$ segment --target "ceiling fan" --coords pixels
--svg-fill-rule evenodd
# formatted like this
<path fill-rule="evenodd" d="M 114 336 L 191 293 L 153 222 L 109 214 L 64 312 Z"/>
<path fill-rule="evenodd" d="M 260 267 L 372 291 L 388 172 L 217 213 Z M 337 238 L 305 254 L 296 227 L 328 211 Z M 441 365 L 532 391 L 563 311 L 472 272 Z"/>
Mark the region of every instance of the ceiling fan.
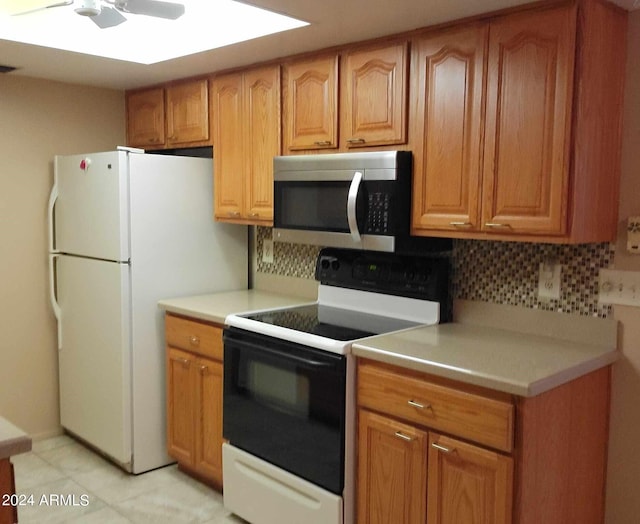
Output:
<path fill-rule="evenodd" d="M 185 8 L 184 4 L 159 0 L 63 0 L 59 1 L 51 0 L 32 3 L 31 7 L 27 10 L 23 10 L 11 13 L 15 15 L 22 15 L 46 9 L 73 5 L 73 9 L 77 14 L 89 17 L 92 21 L 102 29 L 117 26 L 127 20 L 123 13 L 149 16 L 173 20 L 177 19 L 184 14 Z"/>

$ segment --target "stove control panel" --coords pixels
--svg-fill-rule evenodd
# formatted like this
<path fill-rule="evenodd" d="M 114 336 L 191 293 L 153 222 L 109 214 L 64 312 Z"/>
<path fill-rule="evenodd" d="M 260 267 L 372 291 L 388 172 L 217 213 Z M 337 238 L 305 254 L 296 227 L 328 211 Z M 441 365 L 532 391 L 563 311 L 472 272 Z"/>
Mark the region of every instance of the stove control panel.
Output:
<path fill-rule="evenodd" d="M 441 302 L 445 302 L 448 298 L 449 280 L 449 258 L 442 256 L 411 256 L 373 252 L 363 252 L 326 248 L 320 252 L 316 266 L 315 278 L 323 284 L 410 297 Z"/>

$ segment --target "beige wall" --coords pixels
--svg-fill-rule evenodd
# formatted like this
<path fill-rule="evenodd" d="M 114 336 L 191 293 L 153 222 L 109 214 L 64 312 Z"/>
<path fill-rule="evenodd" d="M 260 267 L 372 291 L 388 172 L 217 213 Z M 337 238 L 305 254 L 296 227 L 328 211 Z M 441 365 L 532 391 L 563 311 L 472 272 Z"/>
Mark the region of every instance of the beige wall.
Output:
<path fill-rule="evenodd" d="M 640 518 L 640 497 L 638 493 L 638 482 L 640 478 L 640 308 L 615 306 L 614 313 L 621 326 L 619 348 L 622 352 L 622 359 L 614 365 L 613 379 L 611 425 L 609 453 L 606 524 L 636 524 Z M 622 168 L 619 237 L 616 250 L 615 265 L 617 269 L 640 271 L 640 256 L 627 254 L 625 232 L 627 217 L 640 214 L 640 10 L 630 14 L 629 29 Z"/>
<path fill-rule="evenodd" d="M 60 431 L 59 422 L 55 325 L 48 300 L 46 205 L 52 181 L 52 159 L 55 154 L 71 154 L 111 149 L 125 142 L 124 96 L 122 92 L 36 80 L 9 74 L 0 77 L 0 414 L 35 437 L 54 434 Z"/>

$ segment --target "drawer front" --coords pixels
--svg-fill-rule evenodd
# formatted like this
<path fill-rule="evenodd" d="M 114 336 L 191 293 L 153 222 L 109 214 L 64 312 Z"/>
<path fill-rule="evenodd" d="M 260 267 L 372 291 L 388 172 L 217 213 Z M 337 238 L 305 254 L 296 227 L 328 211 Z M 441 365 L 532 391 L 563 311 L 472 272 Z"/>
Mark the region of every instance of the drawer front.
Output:
<path fill-rule="evenodd" d="M 194 320 L 188 319 L 167 314 L 165 317 L 165 333 L 167 346 L 178 348 L 211 358 L 219 360 L 223 360 L 222 328 Z"/>
<path fill-rule="evenodd" d="M 514 432 L 514 406 L 510 402 L 499 400 L 437 384 L 433 384 L 417 376 L 374 363 L 359 361 L 358 368 L 358 405 L 409 421 L 483 444 L 502 451 L 511 452 L 513 448 Z"/>

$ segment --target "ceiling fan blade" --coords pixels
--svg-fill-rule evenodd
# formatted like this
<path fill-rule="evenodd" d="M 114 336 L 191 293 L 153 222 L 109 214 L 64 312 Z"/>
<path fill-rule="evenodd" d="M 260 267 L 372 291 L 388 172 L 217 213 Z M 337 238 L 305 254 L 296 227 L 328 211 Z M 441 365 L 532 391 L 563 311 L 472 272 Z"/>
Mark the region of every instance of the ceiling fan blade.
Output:
<path fill-rule="evenodd" d="M 114 8 L 106 6 L 103 6 L 99 15 L 89 17 L 96 25 L 102 29 L 104 29 L 116 26 L 126 21 L 126 19 L 119 11 Z"/>
<path fill-rule="evenodd" d="M 137 14 L 175 20 L 184 14 L 185 10 L 185 5 L 178 3 L 168 2 L 157 0 L 127 0 L 123 2 L 116 1 L 116 6 L 123 11 L 128 13 Z"/>
<path fill-rule="evenodd" d="M 59 1 L 51 0 L 32 0 L 34 1 L 22 2 L 14 2 L 14 6 L 10 1 L 6 13 L 12 16 L 17 16 L 55 7 L 66 6 L 73 4 L 73 0 L 63 0 Z"/>

